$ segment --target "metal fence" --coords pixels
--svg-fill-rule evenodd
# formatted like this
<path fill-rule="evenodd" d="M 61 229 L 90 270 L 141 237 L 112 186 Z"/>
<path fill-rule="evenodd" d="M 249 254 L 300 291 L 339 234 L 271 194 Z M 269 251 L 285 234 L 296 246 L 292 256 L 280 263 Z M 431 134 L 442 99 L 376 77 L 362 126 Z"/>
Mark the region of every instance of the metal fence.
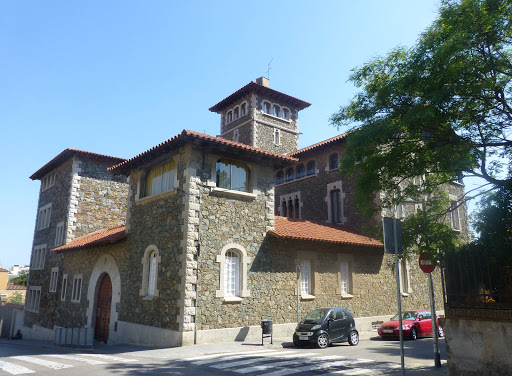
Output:
<path fill-rule="evenodd" d="M 463 253 L 446 254 L 444 261 L 445 275 L 445 306 L 449 308 L 471 308 L 501 310 L 508 310 L 512 309 L 512 270 L 507 264 L 501 260 L 493 259 L 485 255 L 475 255 Z"/>

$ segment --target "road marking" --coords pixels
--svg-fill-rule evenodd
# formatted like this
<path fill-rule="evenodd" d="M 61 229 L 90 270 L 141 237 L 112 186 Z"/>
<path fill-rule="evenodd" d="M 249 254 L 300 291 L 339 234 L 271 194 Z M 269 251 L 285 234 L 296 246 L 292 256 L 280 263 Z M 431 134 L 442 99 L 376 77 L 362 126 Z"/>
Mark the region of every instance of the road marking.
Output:
<path fill-rule="evenodd" d="M 124 362 L 124 363 L 129 362 L 136 362 L 139 360 L 133 359 L 122 358 L 120 357 L 102 354 L 94 354 L 84 353 L 80 353 L 79 356 L 94 357 L 107 360 L 113 361 Z"/>
<path fill-rule="evenodd" d="M 14 375 L 25 374 L 29 373 L 33 373 L 36 371 L 34 371 L 22 366 L 0 360 L 0 369 Z"/>
<path fill-rule="evenodd" d="M 310 363 L 316 361 L 312 358 L 297 358 L 293 360 L 276 362 L 268 363 L 263 365 L 259 365 L 238 370 L 234 370 L 234 372 L 245 374 L 246 373 L 257 371 L 261 371 L 266 370 L 270 368 L 293 365 L 297 365 L 305 363 Z M 294 372 L 301 372 L 299 370 Z"/>
<path fill-rule="evenodd" d="M 75 361 L 82 362 L 92 365 L 103 364 L 107 364 L 106 362 L 98 360 L 92 359 L 88 359 L 78 356 L 74 355 L 54 354 L 48 354 L 44 356 L 46 356 L 58 358 Z"/>
<path fill-rule="evenodd" d="M 218 362 L 226 361 L 227 360 L 231 360 L 244 358 L 248 356 L 256 356 L 273 355 L 271 354 L 276 352 L 273 350 L 269 350 L 271 351 L 260 352 L 257 354 L 251 355 L 253 354 L 235 355 L 231 356 L 205 360 L 194 362 L 194 365 L 199 365 L 210 364 Z"/>
<path fill-rule="evenodd" d="M 265 354 L 257 354 L 256 357 L 250 357 L 252 358 L 234 362 L 229 362 L 224 364 L 216 365 L 212 365 L 213 368 L 222 369 L 236 367 L 254 363 L 269 359 L 268 357 L 265 357 Z M 276 352 L 269 354 L 272 358 L 278 356 L 281 358 L 297 357 L 297 353 L 290 354 L 290 351 L 279 351 L 281 352 Z M 227 360 L 225 359 L 219 359 L 219 361 Z M 283 354 L 284 356 L 279 356 Z M 285 355 L 284 354 L 289 354 Z"/>
<path fill-rule="evenodd" d="M 73 368 L 73 366 L 71 365 L 60 363 L 55 362 L 47 360 L 37 358 L 29 356 L 13 356 L 12 359 L 15 359 L 24 361 L 35 364 L 41 365 L 45 367 L 50 368 L 55 370 L 69 368 Z"/>
<path fill-rule="evenodd" d="M 190 361 L 201 360 L 220 357 L 227 356 L 235 355 L 254 354 L 272 352 L 275 350 L 260 350 L 256 351 L 250 350 L 251 351 L 236 352 L 220 353 L 210 354 L 192 357 L 185 358 L 181 359 L 177 359 L 177 361 Z"/>

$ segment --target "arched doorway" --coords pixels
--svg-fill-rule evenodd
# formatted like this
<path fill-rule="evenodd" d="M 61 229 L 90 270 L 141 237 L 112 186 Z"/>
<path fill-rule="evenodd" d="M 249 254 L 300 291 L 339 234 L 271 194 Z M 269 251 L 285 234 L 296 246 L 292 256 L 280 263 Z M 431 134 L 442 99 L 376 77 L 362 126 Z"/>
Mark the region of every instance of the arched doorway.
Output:
<path fill-rule="evenodd" d="M 103 278 L 101 280 L 98 291 L 97 303 L 96 305 L 97 309 L 95 329 L 95 340 L 102 342 L 107 343 L 109 335 L 110 317 L 112 298 L 112 284 L 110 276 L 108 274 L 104 274 Z"/>

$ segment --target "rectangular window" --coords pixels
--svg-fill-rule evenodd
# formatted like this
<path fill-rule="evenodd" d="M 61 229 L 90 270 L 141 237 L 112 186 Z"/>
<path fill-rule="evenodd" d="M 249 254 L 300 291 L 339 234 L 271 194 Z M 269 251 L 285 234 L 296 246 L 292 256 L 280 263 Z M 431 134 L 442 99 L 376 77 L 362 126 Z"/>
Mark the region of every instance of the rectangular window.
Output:
<path fill-rule="evenodd" d="M 63 277 L 61 291 L 61 301 L 65 301 L 66 298 L 67 288 L 68 274 L 64 274 Z"/>
<path fill-rule="evenodd" d="M 55 184 L 55 175 L 56 177 L 55 171 L 53 171 L 45 176 L 41 181 L 41 191 L 45 191 L 47 189 L 51 187 Z"/>
<path fill-rule="evenodd" d="M 301 260 L 300 266 L 301 286 L 301 294 L 306 294 L 310 295 L 311 293 L 311 262 L 308 260 Z"/>
<path fill-rule="evenodd" d="M 216 187 L 232 190 L 247 192 L 248 184 L 247 185 L 248 175 L 248 168 L 245 164 L 236 161 L 223 158 L 217 161 L 216 168 Z"/>
<path fill-rule="evenodd" d="M 175 161 L 170 161 L 168 162 L 153 168 L 149 171 L 146 177 L 145 194 L 146 197 L 169 191 L 174 189 L 176 173 Z"/>
<path fill-rule="evenodd" d="M 451 225 L 453 229 L 459 231 L 460 229 L 460 224 L 459 209 L 459 205 L 457 201 L 451 201 L 450 205 Z"/>
<path fill-rule="evenodd" d="M 57 224 L 56 229 L 55 246 L 59 246 L 65 243 L 64 240 L 64 222 L 61 222 Z"/>
<path fill-rule="evenodd" d="M 276 145 L 280 145 L 280 130 L 278 129 L 274 129 L 274 144 Z"/>
<path fill-rule="evenodd" d="M 74 276 L 74 278 L 72 288 L 72 294 L 71 301 L 74 302 L 80 302 L 81 296 L 82 282 L 83 276 L 81 274 Z"/>
<path fill-rule="evenodd" d="M 47 228 L 50 226 L 50 221 L 52 205 L 51 203 L 40 208 L 38 214 L 37 224 L 36 229 L 39 230 Z"/>
<path fill-rule="evenodd" d="M 340 274 L 341 286 L 340 284 L 342 294 L 349 294 L 350 292 L 350 282 L 349 267 L 349 263 L 347 262 L 341 262 L 340 265 Z"/>
<path fill-rule="evenodd" d="M 57 267 L 53 267 L 51 271 L 50 284 L 49 288 L 49 292 L 56 292 L 57 289 L 58 273 L 59 268 Z"/>
<path fill-rule="evenodd" d="M 46 253 L 46 243 L 45 245 L 41 245 L 34 247 L 32 254 L 31 265 L 31 269 L 36 270 L 40 270 L 44 268 L 44 265 Z"/>
<path fill-rule="evenodd" d="M 38 313 L 39 309 L 41 293 L 41 286 L 30 286 L 28 290 L 26 299 L 25 306 L 26 311 Z"/>

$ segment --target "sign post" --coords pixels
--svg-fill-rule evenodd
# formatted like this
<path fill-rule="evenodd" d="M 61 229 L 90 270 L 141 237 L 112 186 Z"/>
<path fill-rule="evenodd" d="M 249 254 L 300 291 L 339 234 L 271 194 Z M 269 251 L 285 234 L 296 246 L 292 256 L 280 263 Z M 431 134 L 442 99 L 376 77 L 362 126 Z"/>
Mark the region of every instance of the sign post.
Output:
<path fill-rule="evenodd" d="M 297 324 L 301 323 L 300 322 L 300 312 L 299 308 L 300 294 L 301 290 L 300 292 L 300 265 L 298 265 L 296 266 L 297 276 Z"/>
<path fill-rule="evenodd" d="M 437 318 L 435 304 L 433 283 L 432 274 L 435 268 L 435 264 L 434 263 L 426 252 L 423 252 L 419 258 L 419 263 L 420 269 L 424 272 L 428 274 L 429 280 L 429 287 L 430 297 L 432 316 L 432 326 L 434 342 L 434 355 L 435 367 L 441 367 L 440 354 L 438 333 Z"/>

